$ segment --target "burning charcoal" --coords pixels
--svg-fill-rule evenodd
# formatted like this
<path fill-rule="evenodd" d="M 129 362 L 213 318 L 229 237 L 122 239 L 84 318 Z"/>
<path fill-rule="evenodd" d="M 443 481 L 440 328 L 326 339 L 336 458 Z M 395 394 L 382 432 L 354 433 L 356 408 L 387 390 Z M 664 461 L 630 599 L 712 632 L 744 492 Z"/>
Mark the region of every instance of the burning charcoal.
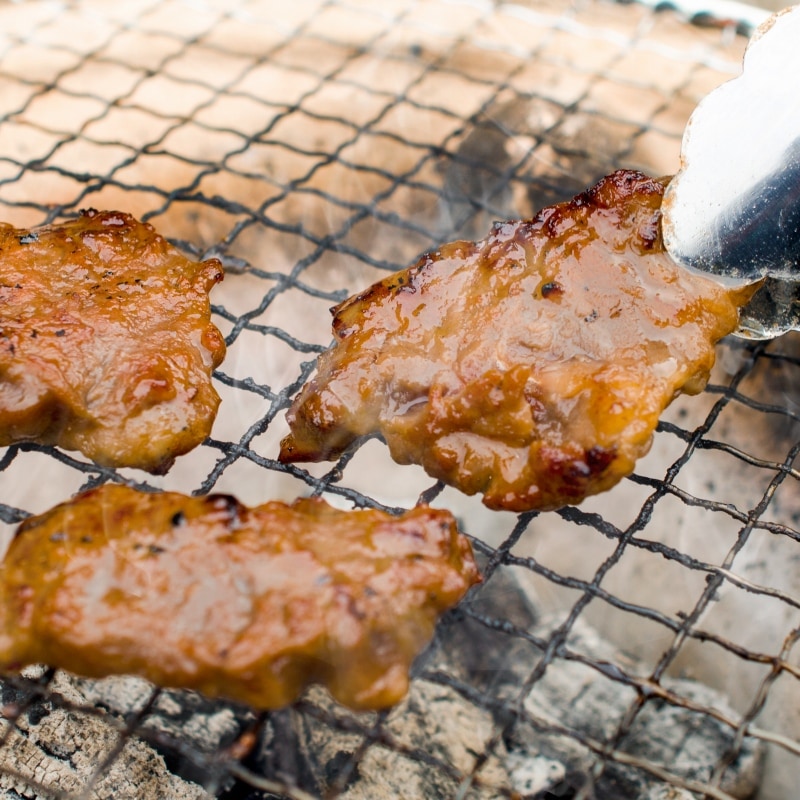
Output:
<path fill-rule="evenodd" d="M 24 692 L 4 687 L 4 700 L 14 695 L 22 713 L 13 721 L 3 720 L 0 724 L 4 745 L 0 750 L 0 800 L 36 800 L 58 796 L 90 796 L 95 800 L 207 800 L 211 797 L 198 785 L 185 781 L 169 772 L 162 756 L 147 743 L 135 737 L 128 737 L 123 743 L 120 738 L 123 727 L 119 722 L 101 714 L 85 712 L 86 698 L 64 676 L 58 675 L 49 686 L 49 699 L 24 702 Z M 112 764 L 102 769 L 108 758 Z"/>
<path fill-rule="evenodd" d="M 144 737 L 154 743 L 172 771 L 184 778 L 210 787 L 225 779 L 224 766 L 215 757 L 236 741 L 239 736 L 255 722 L 255 714 L 243 706 L 222 701 L 210 700 L 196 693 L 166 690 L 160 690 L 141 722 L 140 729 Z M 154 691 L 153 685 L 141 678 L 129 676 L 116 676 L 101 680 L 70 678 L 89 703 L 123 718 L 136 713 L 148 704 Z"/>
<path fill-rule="evenodd" d="M 441 798 L 457 796 L 460 781 L 451 772 L 463 777 L 471 775 L 479 755 L 484 753 L 493 733 L 493 723 L 490 715 L 448 687 L 421 680 L 413 681 L 409 696 L 377 726 L 379 718 L 374 714 L 353 715 L 336 706 L 322 690 L 313 688 L 307 696 L 314 708 L 292 713 L 306 780 L 304 789 L 321 795 L 341 786 L 340 800 L 393 800 L 397 798 Z M 482 786 L 469 788 L 464 800 L 493 800 L 499 796 L 495 787 L 508 787 L 508 777 L 500 759 L 505 755 L 502 751 L 499 758 L 490 754 L 478 773 Z M 303 775 L 287 774 L 291 768 L 279 770 L 276 776 L 299 784 Z M 376 738 L 362 753 L 365 735 Z M 334 718 L 341 721 L 341 726 L 327 724 Z"/>
<path fill-rule="evenodd" d="M 508 754 L 505 764 L 512 788 L 529 798 L 570 796 L 586 783 L 598 758 L 584 742 L 602 743 L 613 738 L 622 719 L 637 698 L 636 677 L 649 674 L 645 666 L 621 652 L 580 619 L 572 627 L 565 646 L 573 658 L 554 655 L 543 675 L 535 682 L 524 703 L 527 718 L 515 723 L 511 709 L 523 685 L 540 663 L 544 646 L 561 619 L 543 618 L 536 612 L 536 596 L 529 570 L 501 567 L 445 623 L 441 628 L 427 663 L 442 673 L 451 675 L 489 697 L 498 729 L 504 729 Z M 716 765 L 733 744 L 733 730 L 708 716 L 652 696 L 638 712 L 626 737 L 617 744 L 617 749 L 647 764 L 659 766 L 687 780 L 707 781 Z M 647 771 L 609 761 L 595 786 L 596 800 L 687 800 L 692 796 L 662 782 Z M 722 786 L 732 797 L 749 797 L 761 781 L 763 749 L 747 738 L 735 763 L 727 770 Z M 663 678 L 661 687 L 697 707 L 712 708 L 735 720 L 725 695 L 693 680 Z"/>
<path fill-rule="evenodd" d="M 530 571 L 504 568 L 494 572 L 485 585 L 475 592 L 452 614 L 444 619 L 431 650 L 428 663 L 494 697 L 506 699 L 517 696 L 522 682 L 541 653 L 534 643 L 514 633 L 534 629 L 540 619 L 532 601 L 534 591 L 530 585 Z"/>
<path fill-rule="evenodd" d="M 595 115 L 574 115 L 568 125 L 554 127 L 564 110 L 557 104 L 541 97 L 515 96 L 512 100 L 495 102 L 476 120 L 445 170 L 441 212 L 442 220 L 440 239 L 452 238 L 453 229 L 465 238 L 479 238 L 494 219 L 516 216 L 531 216 L 543 207 L 566 201 L 620 165 L 612 159 L 599 159 L 590 152 L 601 141 L 605 151 L 615 152 L 623 149 L 630 137 L 624 126 L 600 119 Z M 524 179 L 519 186 L 508 180 L 508 174 L 518 168 L 522 158 Z M 523 155 L 534 145 L 538 145 L 536 158 L 524 163 Z"/>
<path fill-rule="evenodd" d="M 575 790 L 586 783 L 597 758 L 584 742 L 603 742 L 613 737 L 621 720 L 637 697 L 637 689 L 624 683 L 624 675 L 645 675 L 645 667 L 625 657 L 598 636 L 593 629 L 579 621 L 573 625 L 568 642 L 569 650 L 586 657 L 586 661 L 556 658 L 524 701 L 528 719 L 516 726 L 507 744 L 510 752 L 508 766 L 514 788 L 526 794 Z M 664 699 L 650 698 L 636 716 L 630 729 L 616 749 L 646 764 L 654 765 L 687 780 L 708 782 L 715 767 L 733 745 L 733 729 L 707 715 Z M 596 800 L 635 800 L 660 796 L 658 792 L 669 788 L 646 770 L 637 768 L 609 760 L 594 788 Z M 749 798 L 758 787 L 762 770 L 763 748 L 746 738 L 736 759 L 726 772 L 720 787 L 734 798 Z M 736 718 L 724 695 L 695 681 L 683 679 L 662 679 L 661 687 L 692 706 L 718 709 L 725 717 Z M 570 731 L 571 736 L 556 731 Z"/>

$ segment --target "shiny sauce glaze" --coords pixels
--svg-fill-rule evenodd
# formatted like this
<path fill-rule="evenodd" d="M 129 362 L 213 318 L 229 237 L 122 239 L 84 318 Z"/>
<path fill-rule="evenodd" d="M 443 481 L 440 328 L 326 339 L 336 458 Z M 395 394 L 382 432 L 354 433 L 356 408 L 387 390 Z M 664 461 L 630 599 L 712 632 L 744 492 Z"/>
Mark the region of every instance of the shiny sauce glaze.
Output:
<path fill-rule="evenodd" d="M 220 400 L 211 382 L 211 371 L 224 359 L 225 342 L 210 321 L 209 290 L 224 277 L 220 261 L 191 262 L 152 228 L 125 213 L 89 211 L 73 221 L 27 230 L 0 224 L 0 446 L 29 441 L 77 450 L 103 466 L 136 467 L 156 473 L 166 472 L 176 456 L 188 451 L 208 437 Z"/>
<path fill-rule="evenodd" d="M 660 233 L 660 207 L 666 181 L 620 170 L 569 202 L 544 209 L 532 219 L 497 223 L 484 241 L 453 242 L 423 256 L 416 264 L 379 282 L 333 309 L 335 345 L 319 358 L 316 375 L 300 392 L 287 414 L 291 432 L 282 443 L 280 459 L 289 462 L 335 459 L 361 436 L 379 434 L 397 462 L 420 464 L 430 475 L 469 494 L 481 494 L 487 507 L 506 510 L 555 509 L 609 488 L 633 470 L 636 460 L 647 452 L 661 411 L 679 394 L 701 392 L 715 360 L 715 342 L 737 328 L 738 309 L 753 289 L 733 291 L 679 268 L 665 252 Z"/>
<path fill-rule="evenodd" d="M 135 673 L 161 686 L 191 689 L 265 709 L 286 706 L 310 683 L 325 684 L 336 699 L 356 709 L 380 709 L 397 703 L 407 691 L 410 664 L 431 638 L 438 615 L 458 602 L 479 577 L 468 540 L 460 534 L 450 512 L 419 506 L 397 517 L 378 510 L 339 511 L 319 498 L 301 499 L 290 505 L 274 501 L 250 509 L 228 495 L 189 497 L 175 493 L 145 493 L 123 486 L 106 484 L 22 523 L 0 568 L 0 671 L 16 671 L 30 663 L 44 663 L 90 677 Z"/>

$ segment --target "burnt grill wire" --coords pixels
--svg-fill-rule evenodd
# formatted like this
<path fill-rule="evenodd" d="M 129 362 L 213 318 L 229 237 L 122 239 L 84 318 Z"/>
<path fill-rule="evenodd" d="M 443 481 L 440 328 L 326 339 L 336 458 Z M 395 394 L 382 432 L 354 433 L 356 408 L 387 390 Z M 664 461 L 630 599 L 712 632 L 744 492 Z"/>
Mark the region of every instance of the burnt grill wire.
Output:
<path fill-rule="evenodd" d="M 22 227 L 63 219 L 86 207 L 119 208 L 144 218 L 195 258 L 221 257 L 229 276 L 211 297 L 230 352 L 215 377 L 224 402 L 212 438 L 162 478 L 98 467 L 75 454 L 26 443 L 0 453 L 0 518 L 7 528 L 81 490 L 113 480 L 151 489 L 231 492 L 250 504 L 316 492 L 341 505 L 401 509 L 421 498 L 456 511 L 484 566 L 485 584 L 443 619 L 431 648 L 414 668 L 418 697 L 390 714 L 355 716 L 312 691 L 292 708 L 270 715 L 126 681 L 87 682 L 45 669 L 3 681 L 0 797 L 217 797 L 233 800 L 280 797 L 357 797 L 371 762 L 428 784 L 407 783 L 442 797 L 659 797 L 659 785 L 711 799 L 744 796 L 728 779 L 741 763 L 768 754 L 760 798 L 782 800 L 800 764 L 800 727 L 796 721 L 800 592 L 791 570 L 800 552 L 797 455 L 800 360 L 794 335 L 767 344 L 723 343 L 719 368 L 705 394 L 677 402 L 659 426 L 653 452 L 620 487 L 579 507 L 544 515 L 491 513 L 412 468 L 393 465 L 378 442 L 368 442 L 333 465 L 305 468 L 276 463 L 284 412 L 330 340 L 328 307 L 444 240 L 484 235 L 492 219 L 530 214 L 542 205 L 567 198 L 619 166 L 665 175 L 676 169 L 682 127 L 699 98 L 739 70 L 748 26 L 708 13 L 694 23 L 672 9 L 599 2 L 451 0 L 368 0 L 43 2 L 0 4 L 0 218 Z M 474 733 L 460 755 L 437 738 L 445 705 Z M 723 743 L 701 770 L 683 762 L 692 730 L 703 739 L 712 728 Z M 563 774 L 525 784 L 518 764 L 542 762 L 542 752 L 562 754 Z M 575 715 L 588 694 L 619 694 L 599 721 Z M 552 694 L 550 684 L 560 675 L 575 676 L 575 694 Z M 47 720 L 74 742 L 71 748 L 40 733 Z M 684 714 L 682 742 L 668 737 L 672 712 Z M 693 675 L 722 693 L 698 694 L 680 675 Z M 666 714 L 660 726 L 643 725 L 652 714 Z M 660 752 L 642 741 L 662 737 Z"/>

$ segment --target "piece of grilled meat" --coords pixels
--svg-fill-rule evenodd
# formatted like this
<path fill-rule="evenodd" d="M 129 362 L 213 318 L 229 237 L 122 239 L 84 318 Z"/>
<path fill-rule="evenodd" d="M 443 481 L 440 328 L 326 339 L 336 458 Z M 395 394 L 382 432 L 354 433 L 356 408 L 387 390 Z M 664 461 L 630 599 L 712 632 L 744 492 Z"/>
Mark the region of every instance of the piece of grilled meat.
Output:
<path fill-rule="evenodd" d="M 665 252 L 660 235 L 660 208 L 665 182 L 635 172 L 619 170 L 569 202 L 544 209 L 531 220 L 497 223 L 484 241 L 447 244 L 333 309 L 335 346 L 319 358 L 317 374 L 301 391 L 288 412 L 291 434 L 283 440 L 279 459 L 288 462 L 336 459 L 359 436 L 380 433 L 397 463 L 418 463 L 432 476 L 469 494 L 482 493 L 487 507 L 512 510 L 551 509 L 578 502 L 619 482 L 649 448 L 660 413 L 681 392 L 696 393 L 704 387 L 715 358 L 715 343 L 737 327 L 738 309 L 752 290 L 733 292 L 676 266 Z"/>
<path fill-rule="evenodd" d="M 289 505 L 275 501 L 250 509 L 228 496 L 189 497 L 174 493 L 152 494 L 107 484 L 22 523 L 0 569 L 0 669 L 13 672 L 30 663 L 44 663 L 90 677 L 136 673 L 162 686 L 192 689 L 266 709 L 286 705 L 313 681 L 326 685 L 336 699 L 356 709 L 383 709 L 401 700 L 407 689 L 410 663 L 431 637 L 438 614 L 458 602 L 479 577 L 468 540 L 459 533 L 449 512 L 419 506 L 397 517 L 377 510 L 338 511 L 321 499 L 303 499 Z"/>
<path fill-rule="evenodd" d="M 80 451 L 99 464 L 116 467 L 137 467 L 155 473 L 165 472 L 176 457 L 201 443 L 210 432 L 219 402 L 210 374 L 223 358 L 226 347 L 219 331 L 211 324 L 208 292 L 224 275 L 218 259 L 198 263 L 188 260 L 151 227 L 124 213 L 87 211 L 73 221 L 27 230 L 0 224 L 0 446 L 32 441 Z"/>

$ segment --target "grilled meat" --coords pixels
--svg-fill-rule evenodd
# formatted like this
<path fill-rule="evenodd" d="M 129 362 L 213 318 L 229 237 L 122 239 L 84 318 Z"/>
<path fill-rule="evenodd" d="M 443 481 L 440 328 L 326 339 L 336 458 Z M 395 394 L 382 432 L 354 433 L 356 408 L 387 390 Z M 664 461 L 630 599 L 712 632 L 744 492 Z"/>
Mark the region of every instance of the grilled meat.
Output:
<path fill-rule="evenodd" d="M 336 699 L 356 709 L 377 709 L 395 704 L 407 691 L 409 665 L 431 636 L 438 613 L 458 602 L 470 586 L 479 580 L 471 549 L 449 513 L 420 506 L 397 517 L 375 510 L 339 511 L 320 499 L 302 499 L 289 506 L 275 501 L 250 509 L 228 496 L 189 497 L 174 493 L 152 494 L 108 484 L 22 523 L 0 570 L 0 669 L 7 671 L 42 662 L 93 678 L 120 673 L 140 675 L 162 686 L 188 688 L 267 709 L 287 705 L 311 682 L 325 683 Z"/>
<path fill-rule="evenodd" d="M 176 456 L 197 446 L 210 432 L 219 402 L 209 376 L 225 355 L 225 345 L 219 331 L 210 322 L 209 290 L 224 276 L 218 259 L 198 263 L 189 261 L 149 226 L 124 213 L 87 211 L 74 221 L 28 230 L 0 224 L 0 447 L 28 440 L 79 451 L 103 466 L 136 467 L 156 473 L 166 472 Z"/>
<path fill-rule="evenodd" d="M 287 414 L 291 432 L 283 441 L 279 458 L 285 462 L 334 460 L 359 437 L 380 433 L 396 462 L 420 464 L 432 476 L 469 494 L 482 493 L 486 506 L 508 510 L 551 509 L 580 502 L 588 495 L 606 490 L 632 471 L 636 460 L 648 450 L 660 413 L 680 392 L 695 393 L 703 389 L 715 358 L 714 343 L 737 327 L 738 309 L 752 290 L 729 291 L 708 279 L 680 269 L 666 255 L 660 235 L 660 206 L 666 181 L 620 170 L 567 203 L 545 208 L 531 220 L 497 223 L 484 241 L 448 243 L 333 309 L 335 345 L 319 358 L 317 374 L 300 392 Z"/>

